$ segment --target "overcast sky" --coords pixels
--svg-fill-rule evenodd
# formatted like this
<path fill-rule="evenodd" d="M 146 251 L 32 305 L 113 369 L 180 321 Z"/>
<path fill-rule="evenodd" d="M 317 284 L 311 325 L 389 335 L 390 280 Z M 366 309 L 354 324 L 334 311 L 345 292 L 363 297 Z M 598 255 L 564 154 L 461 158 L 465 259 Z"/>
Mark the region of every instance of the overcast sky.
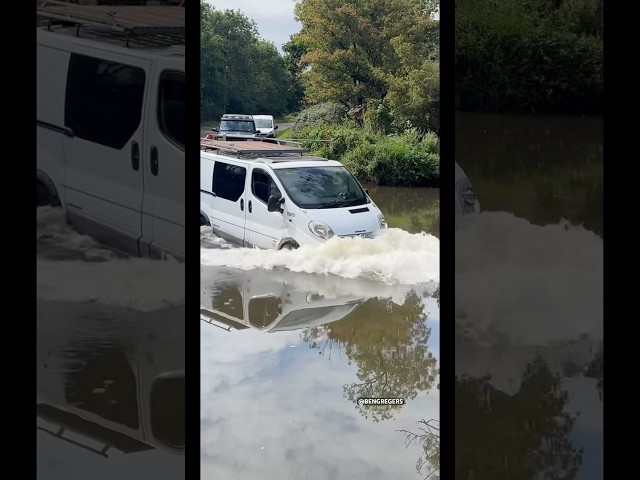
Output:
<path fill-rule="evenodd" d="M 263 0 L 208 0 L 209 4 L 213 5 L 216 9 L 223 10 L 229 9 L 242 11 L 247 17 L 253 20 L 257 23 L 258 30 L 262 38 L 273 43 L 282 52 L 282 45 L 289 41 L 291 35 L 300 31 L 300 24 L 294 20 L 294 11 L 295 0 L 269 0 L 268 2 Z"/>
<path fill-rule="evenodd" d="M 276 47 L 282 52 L 282 45 L 289 41 L 291 35 L 297 33 L 300 29 L 300 24 L 294 20 L 294 6 L 297 0 L 270 0 L 267 2 L 263 0 L 208 0 L 208 3 L 212 5 L 217 9 L 222 10 L 229 9 L 242 11 L 248 18 L 252 19 L 257 23 L 258 31 L 263 39 L 273 42 Z M 439 19 L 439 14 L 433 17 Z"/>

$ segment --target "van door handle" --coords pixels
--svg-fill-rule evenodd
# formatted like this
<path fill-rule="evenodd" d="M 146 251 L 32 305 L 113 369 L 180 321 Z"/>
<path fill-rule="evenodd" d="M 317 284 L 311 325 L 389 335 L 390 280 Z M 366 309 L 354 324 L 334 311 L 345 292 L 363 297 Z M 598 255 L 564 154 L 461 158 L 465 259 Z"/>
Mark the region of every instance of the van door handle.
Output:
<path fill-rule="evenodd" d="M 133 141 L 131 147 L 131 157 L 132 167 L 134 171 L 138 171 L 139 170 L 140 160 L 140 153 L 139 146 L 137 142 Z"/>
<path fill-rule="evenodd" d="M 241 199 L 240 206 L 242 211 L 244 211 L 244 199 Z"/>
<path fill-rule="evenodd" d="M 151 147 L 151 152 L 150 165 L 151 173 L 155 176 L 159 175 L 158 174 L 159 167 L 158 152 L 157 148 L 154 146 Z"/>
<path fill-rule="evenodd" d="M 248 209 L 249 213 L 252 213 L 252 204 L 251 199 L 248 203 Z"/>

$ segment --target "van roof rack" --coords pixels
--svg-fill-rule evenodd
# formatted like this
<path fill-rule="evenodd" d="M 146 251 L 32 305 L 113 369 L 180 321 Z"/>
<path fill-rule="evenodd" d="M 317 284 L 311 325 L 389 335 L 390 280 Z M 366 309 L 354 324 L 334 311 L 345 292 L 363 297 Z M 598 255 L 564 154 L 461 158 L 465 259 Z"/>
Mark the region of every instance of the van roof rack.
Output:
<path fill-rule="evenodd" d="M 221 312 L 214 311 L 207 309 L 201 307 L 201 320 L 219 328 L 230 332 L 233 329 L 238 330 L 250 328 L 247 325 L 243 324 L 232 318 L 232 317 Z"/>
<path fill-rule="evenodd" d="M 129 5 L 121 6 L 92 6 L 73 4 L 58 0 L 45 0 L 37 7 L 37 16 L 47 19 L 47 27 L 50 31 L 54 24 L 71 25 L 76 26 L 76 35 L 79 36 L 81 27 L 94 33 L 100 30 L 104 36 L 107 33 L 125 35 L 125 46 L 130 47 L 130 39 L 145 39 L 146 46 L 155 46 L 149 40 L 156 38 L 160 45 L 169 44 L 183 44 L 185 33 L 185 9 L 181 6 L 152 5 L 148 6 L 133 6 Z"/>
<path fill-rule="evenodd" d="M 247 120 L 252 120 L 253 116 L 252 115 L 240 114 L 222 114 L 224 115 L 220 118 L 223 119 L 228 119 Z"/>
<path fill-rule="evenodd" d="M 296 154 L 301 155 L 309 151 L 299 145 L 287 145 L 284 140 L 272 139 L 250 139 L 235 141 L 216 140 L 212 134 L 210 134 L 202 138 L 201 145 L 202 150 L 215 150 L 220 153 L 233 154 L 239 157 L 245 156 L 269 157 Z"/>

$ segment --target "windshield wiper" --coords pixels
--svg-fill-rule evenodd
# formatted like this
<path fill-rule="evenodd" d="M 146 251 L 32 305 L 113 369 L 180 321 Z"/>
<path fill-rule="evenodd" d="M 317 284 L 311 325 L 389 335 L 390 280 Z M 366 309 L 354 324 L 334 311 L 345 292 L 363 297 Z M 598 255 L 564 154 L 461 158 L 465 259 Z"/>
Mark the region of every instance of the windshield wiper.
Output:
<path fill-rule="evenodd" d="M 360 198 L 358 199 L 353 199 L 340 202 L 337 202 L 329 204 L 330 208 L 341 208 L 354 205 L 357 204 L 363 200 L 364 199 Z"/>

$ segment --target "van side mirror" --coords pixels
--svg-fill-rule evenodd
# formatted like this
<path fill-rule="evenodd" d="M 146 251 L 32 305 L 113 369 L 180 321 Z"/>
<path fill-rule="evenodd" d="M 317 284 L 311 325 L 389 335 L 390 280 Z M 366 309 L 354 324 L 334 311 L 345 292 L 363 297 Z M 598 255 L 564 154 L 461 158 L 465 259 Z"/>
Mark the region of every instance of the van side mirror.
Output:
<path fill-rule="evenodd" d="M 280 212 L 282 211 L 281 206 L 282 203 L 284 203 L 284 198 L 279 196 L 270 196 L 267 203 L 267 207 L 269 212 L 276 212 L 276 211 Z"/>
<path fill-rule="evenodd" d="M 274 128 L 276 131 L 278 128 L 277 124 Z"/>

